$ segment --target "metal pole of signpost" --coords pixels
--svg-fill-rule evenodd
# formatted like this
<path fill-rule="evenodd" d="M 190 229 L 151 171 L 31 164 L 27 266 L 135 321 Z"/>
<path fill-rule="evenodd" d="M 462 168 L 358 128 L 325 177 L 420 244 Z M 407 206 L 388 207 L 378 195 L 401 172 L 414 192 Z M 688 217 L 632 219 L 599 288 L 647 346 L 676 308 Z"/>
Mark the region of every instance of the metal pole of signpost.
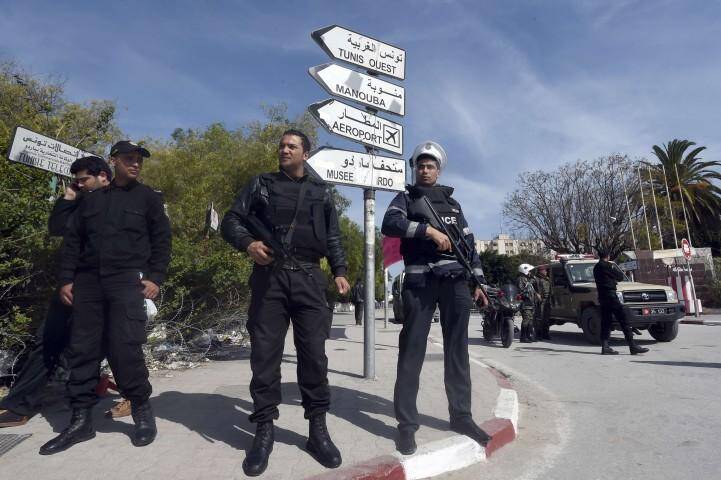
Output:
<path fill-rule="evenodd" d="M 687 238 L 690 246 L 691 238 L 689 224 L 686 211 L 684 197 L 680 181 L 678 170 L 678 165 L 676 162 L 674 165 L 677 179 L 677 184 L 679 192 L 681 198 L 682 208 L 683 213 L 687 231 Z M 689 278 L 691 286 L 693 306 L 694 306 L 695 317 L 698 317 L 699 315 L 694 282 L 691 269 L 689 261 L 687 257 L 686 261 Z"/>
<path fill-rule="evenodd" d="M 375 379 L 375 190 L 371 188 L 364 190 L 364 224 L 365 246 L 365 298 L 364 321 L 364 379 Z"/>
<path fill-rule="evenodd" d="M 694 315 L 697 319 L 700 315 L 698 306 L 698 302 L 695 289 L 695 284 L 689 259 L 686 258 L 687 269 L 688 271 L 691 289 L 692 298 L 694 309 Z"/>

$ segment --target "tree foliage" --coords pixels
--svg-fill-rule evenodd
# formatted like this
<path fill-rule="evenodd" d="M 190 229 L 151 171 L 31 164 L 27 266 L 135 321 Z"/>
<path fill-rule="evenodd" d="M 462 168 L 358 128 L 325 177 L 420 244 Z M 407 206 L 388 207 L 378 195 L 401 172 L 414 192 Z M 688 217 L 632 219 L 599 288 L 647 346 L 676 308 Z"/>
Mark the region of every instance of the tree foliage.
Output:
<path fill-rule="evenodd" d="M 631 176 L 621 173 L 631 171 L 633 164 L 627 157 L 609 156 L 592 161 L 581 161 L 565 164 L 551 172 L 538 171 L 521 173 L 517 179 L 518 188 L 507 196 L 503 209 L 504 215 L 515 229 L 527 231 L 534 237 L 543 241 L 546 247 L 561 253 L 587 253 L 599 248 L 609 251 L 613 257 L 630 246 L 630 223 L 640 217 L 640 208 L 637 202 L 631 203 L 631 214 L 629 215 L 625 192 L 632 198 L 638 194 L 638 185 Z"/>
<path fill-rule="evenodd" d="M 686 235 L 686 218 L 688 221 L 692 244 L 699 246 L 711 246 L 717 255 L 721 253 L 721 238 L 718 233 L 721 228 L 721 187 L 716 183 L 721 180 L 720 161 L 703 161 L 699 155 L 707 148 L 702 146 L 693 148 L 696 144 L 692 141 L 675 139 L 660 147 L 654 144 L 653 151 L 660 163 L 649 165 L 652 174 L 646 184 L 656 192 L 660 209 L 659 217 L 662 224 L 663 234 L 666 245 L 674 245 L 672 225 L 682 237 Z M 669 211 L 666 184 L 671 198 L 671 208 L 673 212 Z M 687 211 L 684 219 L 684 206 Z"/>
<path fill-rule="evenodd" d="M 524 253 L 517 255 L 501 255 L 492 250 L 488 250 L 479 254 L 483 267 L 485 276 L 488 283 L 492 285 L 501 286 L 510 283 L 515 283 L 518 273 L 518 266 L 523 263 L 527 263 L 536 266 L 543 264 L 547 264 L 548 260 L 540 256 L 528 253 Z"/>

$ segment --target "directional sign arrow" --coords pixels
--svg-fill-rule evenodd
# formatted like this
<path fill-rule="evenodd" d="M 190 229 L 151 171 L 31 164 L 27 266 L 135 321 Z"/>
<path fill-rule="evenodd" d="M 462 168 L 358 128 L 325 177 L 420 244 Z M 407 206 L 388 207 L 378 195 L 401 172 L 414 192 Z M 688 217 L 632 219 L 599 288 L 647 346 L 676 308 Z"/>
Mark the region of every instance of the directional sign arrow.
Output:
<path fill-rule="evenodd" d="M 403 127 L 400 125 L 362 110 L 355 108 L 333 99 L 329 99 L 324 101 L 313 104 L 308 107 L 309 112 L 331 133 L 339 135 L 356 142 L 386 150 L 401 155 L 403 151 Z"/>
<path fill-rule="evenodd" d="M 406 52 L 398 47 L 382 42 L 373 38 L 336 25 L 332 25 L 312 32 L 311 36 L 330 57 L 340 60 L 386 75 L 403 80 L 405 76 L 405 60 Z"/>
<path fill-rule="evenodd" d="M 322 179 L 330 183 L 366 188 L 395 191 L 403 191 L 405 187 L 405 161 L 401 159 L 324 147 L 312 152 L 306 164 Z"/>
<path fill-rule="evenodd" d="M 405 93 L 404 88 L 377 78 L 331 63 L 309 68 L 309 74 L 327 91 L 333 95 L 343 97 L 369 106 L 373 108 L 404 116 Z"/>

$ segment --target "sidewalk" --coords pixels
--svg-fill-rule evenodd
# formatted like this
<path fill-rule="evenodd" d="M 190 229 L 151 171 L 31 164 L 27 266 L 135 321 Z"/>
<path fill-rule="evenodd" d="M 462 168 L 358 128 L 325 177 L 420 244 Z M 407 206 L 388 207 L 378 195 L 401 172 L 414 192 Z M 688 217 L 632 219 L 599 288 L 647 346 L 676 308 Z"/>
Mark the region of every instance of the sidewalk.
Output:
<path fill-rule="evenodd" d="M 152 380 L 154 391 L 152 402 L 158 419 L 159 436 L 153 444 L 142 449 L 131 446 L 132 422 L 129 418 L 114 421 L 103 418 L 101 413 L 113 403 L 110 398 L 104 399 L 94 413 L 98 437 L 51 457 L 38 456 L 37 449 L 64 427 L 70 412 L 60 407 L 37 416 L 23 427 L 2 430 L 1 434 L 33 434 L 0 458 L 0 469 L 3 478 L 30 479 L 104 478 L 128 480 L 138 478 L 207 479 L 244 478 L 241 464 L 252 441 L 254 426 L 246 419 L 253 406 L 247 387 L 251 377 L 247 351 L 241 351 L 231 360 L 213 361 L 189 371 L 154 372 Z M 343 468 L 395 453 L 396 428 L 392 403 L 400 326 L 389 323 L 384 330 L 381 310 L 376 325 L 376 380 L 363 380 L 363 327 L 355 326 L 352 312 L 335 314 L 330 340 L 327 344 L 332 405 L 328 419 L 329 429 L 343 456 Z M 296 361 L 292 332 L 288 333 L 282 369 L 283 403 L 280 407 L 280 418 L 276 423 L 276 443 L 263 479 L 294 479 L 335 472 L 326 470 L 304 451 L 308 425 L 303 416 L 296 379 Z M 448 429 L 448 412 L 443 380 L 443 351 L 436 341 L 428 344 L 418 403 L 422 426 L 417 435 L 419 447 L 454 436 Z M 501 385 L 494 371 L 474 362 L 470 365 L 473 381 L 473 412 L 478 424 L 493 418 Z M 440 340 L 440 327 L 435 323 L 430 336 Z"/>
<path fill-rule="evenodd" d="M 684 324 L 705 325 L 721 326 L 721 313 L 702 313 L 698 318 L 693 315 L 688 315 L 681 319 L 680 323 Z M 718 309 L 714 309 L 713 308 L 714 312 Z"/>

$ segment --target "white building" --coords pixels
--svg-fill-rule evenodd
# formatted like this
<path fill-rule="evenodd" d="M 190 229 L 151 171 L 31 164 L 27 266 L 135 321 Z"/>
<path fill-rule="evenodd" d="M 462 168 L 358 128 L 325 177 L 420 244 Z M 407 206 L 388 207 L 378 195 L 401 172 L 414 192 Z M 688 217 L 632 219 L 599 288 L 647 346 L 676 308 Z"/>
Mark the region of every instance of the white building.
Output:
<path fill-rule="evenodd" d="M 545 247 L 542 241 L 533 239 L 519 239 L 513 238 L 509 235 L 505 234 L 499 234 L 492 240 L 475 240 L 477 253 L 488 251 L 494 251 L 500 255 L 517 255 L 521 253 L 529 253 L 544 256 L 548 256 L 549 252 Z"/>

